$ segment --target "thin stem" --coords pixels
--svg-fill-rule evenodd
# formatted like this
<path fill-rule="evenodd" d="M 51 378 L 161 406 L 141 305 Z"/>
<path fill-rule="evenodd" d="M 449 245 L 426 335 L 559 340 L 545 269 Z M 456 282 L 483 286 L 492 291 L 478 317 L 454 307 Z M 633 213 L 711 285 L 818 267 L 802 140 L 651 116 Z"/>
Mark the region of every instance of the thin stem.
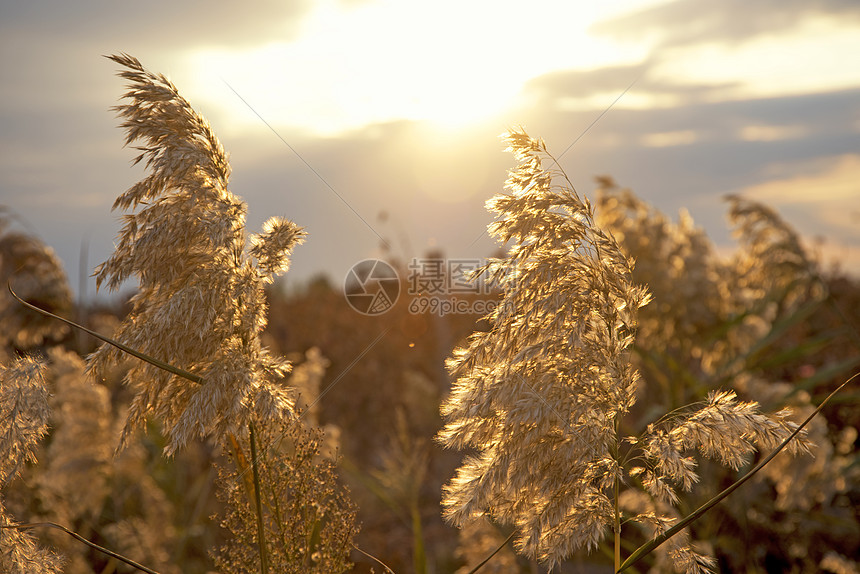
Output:
<path fill-rule="evenodd" d="M 253 480 L 249 473 L 251 466 L 248 462 L 247 458 L 242 450 L 236 437 L 233 433 L 228 433 L 227 436 L 233 450 L 234 460 L 236 465 L 238 476 L 242 481 L 245 488 L 248 500 L 250 501 L 254 499 L 254 487 Z"/>
<path fill-rule="evenodd" d="M 614 481 L 614 567 L 617 572 L 621 563 L 621 526 L 619 505 L 620 491 L 619 469 L 616 469 Z M 616 415 L 615 428 L 615 437 L 614 456 L 616 463 L 620 465 L 619 456 L 619 445 L 620 417 Z"/>
<path fill-rule="evenodd" d="M 11 283 L 7 283 L 8 290 L 15 299 L 26 307 L 43 315 L 54 318 L 83 331 L 102 341 L 157 367 L 193 382 L 200 384 L 204 382 L 203 378 L 199 376 L 154 358 L 133 349 L 119 342 L 102 335 L 70 320 L 59 316 L 33 305 L 22 299 L 12 290 Z"/>
<path fill-rule="evenodd" d="M 251 461 L 253 473 L 255 500 L 257 519 L 258 541 L 260 556 L 260 560 L 261 574 L 268 574 L 268 560 L 262 509 L 261 490 L 258 463 L 255 429 L 253 422 L 249 422 L 251 457 Z"/>
<path fill-rule="evenodd" d="M 426 556 L 424 545 L 420 512 L 417 500 L 413 499 L 410 505 L 410 511 L 412 522 L 413 544 L 413 566 L 416 574 L 426 574 L 427 569 Z"/>
<path fill-rule="evenodd" d="M 353 544 L 352 547 L 359 552 L 370 558 L 380 564 L 385 570 L 389 574 L 395 574 L 395 572 L 388 566 L 375 556 L 363 550 L 357 546 Z"/>
<path fill-rule="evenodd" d="M 117 553 L 96 544 L 86 539 L 75 532 L 61 525 L 51 522 L 43 522 L 39 523 L 24 523 L 12 525 L 0 525 L 0 528 L 6 528 L 19 530 L 23 530 L 41 527 L 48 527 L 57 529 L 66 533 L 77 540 L 94 549 L 148 574 L 159 574 L 158 572 L 136 562 Z"/>
<path fill-rule="evenodd" d="M 502 544 L 473 569 L 467 573 L 470 574 L 474 574 L 488 562 L 494 556 L 506 546 L 514 537 L 516 533 L 515 529 Z"/>

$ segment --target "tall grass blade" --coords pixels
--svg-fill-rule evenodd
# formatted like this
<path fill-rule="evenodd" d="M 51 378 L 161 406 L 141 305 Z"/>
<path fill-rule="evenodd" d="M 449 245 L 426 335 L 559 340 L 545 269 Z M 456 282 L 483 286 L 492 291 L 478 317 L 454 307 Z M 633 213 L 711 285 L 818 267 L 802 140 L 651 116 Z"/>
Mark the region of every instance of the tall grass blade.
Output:
<path fill-rule="evenodd" d="M 468 574 L 475 574 L 481 568 L 485 565 L 500 551 L 509 543 L 512 541 L 516 534 L 516 530 L 514 530 L 502 544 L 500 544 L 498 548 L 488 556 L 480 563 L 473 568 Z"/>
<path fill-rule="evenodd" d="M 259 554 L 260 552 L 260 568 L 261 574 L 268 574 L 268 558 L 262 508 L 261 491 L 261 484 L 259 475 L 258 458 L 256 443 L 256 435 L 253 423 L 249 423 L 250 439 L 251 457 L 254 485 L 255 503 L 257 523 Z"/>
<path fill-rule="evenodd" d="M 8 288 L 12 296 L 23 305 L 32 310 L 42 314 L 59 320 L 73 327 L 81 330 L 102 341 L 107 343 L 135 357 L 171 373 L 196 383 L 203 384 L 203 379 L 199 376 L 154 358 L 150 356 L 135 350 L 123 344 L 80 325 L 72 321 L 35 306 L 20 298 L 13 290 L 10 283 Z"/>
<path fill-rule="evenodd" d="M 136 562 L 86 539 L 75 532 L 63 526 L 53 522 L 42 522 L 38 523 L 23 523 L 12 526 L 0 525 L 0 528 L 12 528 L 20 530 L 44 527 L 52 528 L 60 530 L 93 549 L 111 557 L 148 574 L 159 574 L 158 572 Z"/>

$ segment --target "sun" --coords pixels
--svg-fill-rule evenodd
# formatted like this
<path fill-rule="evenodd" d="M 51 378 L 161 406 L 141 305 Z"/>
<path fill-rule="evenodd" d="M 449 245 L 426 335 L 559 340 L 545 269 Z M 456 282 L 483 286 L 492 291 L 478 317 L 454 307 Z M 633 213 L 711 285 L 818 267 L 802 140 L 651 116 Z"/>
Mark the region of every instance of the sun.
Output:
<path fill-rule="evenodd" d="M 320 2 L 303 22 L 299 36 L 287 42 L 273 39 L 259 45 L 235 50 L 205 48 L 189 54 L 188 69 L 196 78 L 200 95 L 219 107 L 243 105 L 236 97 L 237 92 L 268 124 L 297 127 L 319 135 L 332 135 L 379 123 L 407 120 L 430 122 L 453 129 L 500 116 L 513 107 L 527 80 L 556 69 L 595 66 L 619 56 L 618 51 L 586 34 L 595 14 L 584 14 L 578 2 L 569 7 L 555 1 L 526 7 L 520 2 L 459 2 L 444 0 L 425 5 L 395 0 L 362 3 Z M 237 116 L 259 123 L 259 118 L 245 111 Z"/>

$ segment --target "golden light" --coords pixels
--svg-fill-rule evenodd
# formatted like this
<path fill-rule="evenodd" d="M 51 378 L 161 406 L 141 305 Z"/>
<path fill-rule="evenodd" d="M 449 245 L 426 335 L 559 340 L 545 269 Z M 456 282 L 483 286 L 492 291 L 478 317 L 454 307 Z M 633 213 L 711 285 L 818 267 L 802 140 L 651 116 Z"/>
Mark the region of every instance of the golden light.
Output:
<path fill-rule="evenodd" d="M 319 135 L 332 135 L 378 123 L 405 120 L 428 121 L 442 127 L 456 128 L 496 117 L 513 106 L 525 82 L 552 70 L 595 67 L 621 59 L 636 60 L 642 53 L 589 36 L 585 31 L 594 20 L 637 2 L 625 0 L 594 7 L 581 3 L 538 2 L 526 5 L 521 2 L 462 2 L 443 0 L 425 5 L 395 0 L 359 3 L 321 2 L 303 22 L 300 35 L 291 41 L 270 40 L 265 44 L 238 50 L 206 48 L 190 54 L 187 69 L 196 79 L 195 95 L 234 121 L 259 124 L 259 118 L 239 108 L 243 105 L 223 83 L 229 83 L 269 124 L 294 127 Z"/>

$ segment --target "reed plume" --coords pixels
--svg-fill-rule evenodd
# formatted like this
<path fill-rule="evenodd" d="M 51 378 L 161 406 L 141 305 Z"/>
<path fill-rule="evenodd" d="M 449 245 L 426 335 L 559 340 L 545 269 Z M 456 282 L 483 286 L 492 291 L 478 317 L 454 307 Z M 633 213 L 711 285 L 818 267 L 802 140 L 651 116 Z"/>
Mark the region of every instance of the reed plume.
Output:
<path fill-rule="evenodd" d="M 289 268 L 291 250 L 305 238 L 304 230 L 286 219 L 274 217 L 264 223 L 262 232 L 245 237 L 245 204 L 228 190 L 229 165 L 226 154 L 208 123 L 196 112 L 166 77 L 148 72 L 130 55 L 109 57 L 124 68 L 119 75 L 128 81 L 127 103 L 116 108 L 127 132 L 126 144 L 141 142 L 135 163 L 145 160 L 149 175 L 117 198 L 113 208 L 128 211 L 114 254 L 96 269 L 97 285 L 107 284 L 113 290 L 133 275 L 139 280 L 139 291 L 132 299 L 133 309 L 114 333 L 115 340 L 155 361 L 132 364 L 125 381 L 135 392 L 123 432 L 122 445 L 128 444 L 130 432 L 148 417 L 159 419 L 166 439 L 165 454 L 172 454 L 195 438 L 212 438 L 232 455 L 231 464 L 222 465 L 220 490 L 227 507 L 223 523 L 234 537 L 215 557 L 224 571 L 333 572 L 346 571 L 356 529 L 348 492 L 337 482 L 332 462 L 318 457 L 321 434 L 299 420 L 294 390 L 286 379 L 291 363 L 270 353 L 260 342 L 268 311 L 263 287 Z M 121 359 L 118 349 L 104 345 L 93 356 L 89 366 L 94 373 L 104 372 Z M 299 378 L 319 378 L 326 361 L 316 355 Z"/>
<path fill-rule="evenodd" d="M 638 310 L 651 299 L 647 289 L 632 281 L 634 264 L 612 234 L 599 227 L 589 200 L 581 198 L 561 169 L 544 169 L 543 161 L 557 163 L 542 140 L 532 139 L 521 129 L 503 135 L 508 147 L 521 162 L 506 182 L 509 193 L 496 196 L 486 204 L 498 217 L 489 230 L 502 244 L 511 244 L 507 254 L 478 270 L 500 286 L 504 296 L 489 317 L 490 331 L 473 333 L 467 346 L 456 350 L 447 365 L 456 382 L 441 409 L 447 423 L 436 438 L 445 446 L 478 451 L 464 461 L 443 493 L 444 516 L 458 527 L 483 516 L 516 527 L 515 547 L 526 555 L 548 563 L 551 568 L 580 548 L 594 550 L 611 527 L 615 534 L 615 567 L 620 565 L 621 493 L 625 485 L 641 484 L 657 510 L 628 517 L 660 531 L 668 529 L 676 518 L 663 510 L 678 501 L 674 489 L 689 490 L 697 483 L 695 451 L 736 469 L 747 461 L 756 448 L 772 448 L 797 428 L 784 411 L 769 416 L 761 413 L 756 403 L 736 401 L 735 393 L 715 391 L 704 405 L 652 424 L 641 437 L 621 437 L 622 420 L 634 405 L 640 380 L 629 350 L 634 340 Z M 670 553 L 674 569 L 702 573 L 714 564 L 712 558 L 698 553 L 680 538 Z M 638 457 L 647 464 L 627 470 L 623 465 L 628 456 Z M 802 453 L 810 444 L 799 441 L 793 449 Z"/>
<path fill-rule="evenodd" d="M 0 365 L 0 418 L 4 427 L 0 435 L 0 572 L 12 574 L 52 574 L 61 572 L 61 560 L 55 553 L 38 545 L 34 538 L 27 533 L 16 528 L 18 524 L 8 515 L 3 500 L 3 492 L 26 462 L 36 463 L 35 453 L 39 442 L 46 434 L 50 415 L 49 395 L 45 382 L 45 364 L 31 357 L 21 357 L 10 366 Z"/>
<path fill-rule="evenodd" d="M 646 289 L 630 282 L 632 261 L 623 256 L 614 239 L 595 225 L 592 207 L 570 186 L 553 185 L 554 173 L 543 168 L 542 161 L 550 157 L 543 141 L 530 138 L 524 131 L 514 131 L 504 136 L 509 148 L 521 162 L 506 183 L 510 193 L 491 198 L 487 207 L 500 216 L 489 230 L 501 243 L 514 242 L 506 258 L 495 260 L 481 270 L 502 287 L 505 296 L 490 317 L 492 330 L 473 334 L 468 346 L 457 350 L 447 365 L 456 381 L 441 410 L 447 422 L 438 439 L 449 447 L 478 449 L 479 455 L 468 457 L 446 489 L 443 504 L 447 518 L 458 525 L 485 514 L 498 521 L 517 526 L 516 548 L 528 555 L 554 564 L 581 547 L 595 548 L 614 519 L 613 501 L 606 493 L 619 480 L 617 424 L 633 404 L 638 376 L 626 356 L 633 339 L 637 310 L 650 300 Z"/>
<path fill-rule="evenodd" d="M 7 284 L 23 299 L 43 309 L 62 315 L 68 314 L 71 309 L 71 291 L 61 263 L 55 252 L 31 234 L 13 230 L 11 217 L 0 206 L 0 284 L 3 288 L 0 297 L 0 348 L 13 347 L 20 349 L 28 349 L 50 341 L 60 339 L 69 331 L 66 326 L 42 315 L 21 307 L 10 295 L 6 288 Z"/>
<path fill-rule="evenodd" d="M 613 234 L 626 254 L 635 258 L 634 280 L 649 284 L 655 303 L 641 310 L 634 360 L 644 376 L 640 397 L 647 396 L 650 412 L 671 411 L 691 401 L 708 401 L 708 396 L 729 385 L 746 401 L 753 400 L 766 405 L 790 405 L 797 421 L 816 410 L 807 377 L 820 378 L 819 370 L 836 369 L 818 349 L 830 349 L 849 341 L 847 325 L 819 334 L 818 348 L 804 337 L 810 316 L 827 322 L 831 317 L 815 259 L 806 253 L 797 233 L 772 208 L 739 196 L 728 196 L 728 215 L 740 248 L 722 258 L 711 241 L 683 210 L 675 222 L 629 190 L 619 188 L 609 177 L 600 177 L 595 211 L 598 223 Z M 720 545 L 710 545 L 724 569 L 764 568 L 772 556 L 781 556 L 796 570 L 816 569 L 824 553 L 808 550 L 823 546 L 819 540 L 845 540 L 844 530 L 826 524 L 819 516 L 840 515 L 852 473 L 850 449 L 840 451 L 841 436 L 828 436 L 828 421 L 814 419 L 806 426 L 807 438 L 816 445 L 815 458 L 777 456 L 755 479 L 697 525 L 694 543 L 706 544 L 715 534 L 733 530 L 747 535 L 722 536 Z M 715 491 L 736 473 L 711 466 L 690 494 L 672 490 L 688 505 L 698 491 Z M 641 503 L 627 490 L 621 506 L 635 514 L 673 515 L 671 504 Z M 671 562 L 668 552 L 657 550 L 656 572 Z M 738 452 L 751 453 L 750 446 L 739 445 Z M 658 531 L 642 525 L 648 537 Z M 804 375 L 796 371 L 798 365 L 807 371 Z"/>
<path fill-rule="evenodd" d="M 170 454 L 195 437 L 212 436 L 221 440 L 229 433 L 241 433 L 253 415 L 263 420 L 289 418 L 293 412 L 293 397 L 281 381 L 290 368 L 287 362 L 271 355 L 260 343 L 259 335 L 266 324 L 265 284 L 289 267 L 289 253 L 305 236 L 303 229 L 282 218 L 268 219 L 262 232 L 246 238 L 245 221 L 246 205 L 228 190 L 229 165 L 226 154 L 208 123 L 197 113 L 165 76 L 148 72 L 130 55 L 109 57 L 125 69 L 118 74 L 129 82 L 125 104 L 115 107 L 127 132 L 126 144 L 141 142 L 135 163 L 145 160 L 149 175 L 117 198 L 113 209 L 134 210 L 123 217 L 124 224 L 113 255 L 96 269 L 97 284 L 116 288 L 133 275 L 139 279 L 139 291 L 132 299 L 133 309 L 119 327 L 115 338 L 131 347 L 202 378 L 198 385 L 146 363 L 135 363 L 125 380 L 135 391 L 122 440 L 149 415 L 161 419 L 168 441 L 165 451 Z M 98 374 L 120 359 L 119 351 L 104 344 L 94 355 L 89 369 Z"/>

